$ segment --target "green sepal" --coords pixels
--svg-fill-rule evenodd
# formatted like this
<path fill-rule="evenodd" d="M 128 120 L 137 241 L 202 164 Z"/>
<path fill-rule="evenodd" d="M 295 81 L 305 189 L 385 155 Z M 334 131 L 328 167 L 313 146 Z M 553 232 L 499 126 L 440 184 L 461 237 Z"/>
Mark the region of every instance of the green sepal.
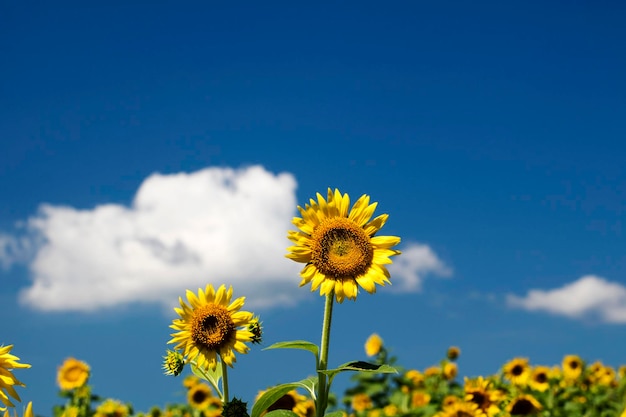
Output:
<path fill-rule="evenodd" d="M 271 345 L 263 349 L 264 350 L 284 348 L 288 348 L 306 350 L 311 352 L 315 355 L 316 363 L 320 362 L 319 361 L 319 347 L 313 343 L 303 340 L 297 340 L 291 341 L 278 342 Z"/>
<path fill-rule="evenodd" d="M 219 388 L 219 382 L 222 377 L 222 368 L 219 363 L 215 370 L 207 369 L 202 369 L 197 366 L 195 362 L 191 362 L 191 367 L 192 373 L 198 377 L 211 383 L 211 384 L 216 391 L 219 397 L 222 398 L 222 394 Z"/>
<path fill-rule="evenodd" d="M 262 396 L 256 401 L 251 411 L 251 417 L 258 417 L 284 395 L 290 391 L 299 388 L 303 388 L 312 394 L 313 399 L 315 399 L 315 390 L 317 382 L 317 377 L 309 377 L 309 378 L 296 382 L 278 385 L 271 388 L 264 392 Z M 273 410 L 276 411 L 286 411 L 284 410 Z"/>

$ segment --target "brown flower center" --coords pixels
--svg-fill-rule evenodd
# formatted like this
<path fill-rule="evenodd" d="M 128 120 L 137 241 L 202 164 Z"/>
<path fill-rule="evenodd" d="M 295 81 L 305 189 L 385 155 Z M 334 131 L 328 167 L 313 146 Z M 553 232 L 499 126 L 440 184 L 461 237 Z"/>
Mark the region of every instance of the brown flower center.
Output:
<path fill-rule="evenodd" d="M 194 343 L 212 351 L 219 351 L 219 349 L 232 340 L 236 333 L 236 327 L 229 312 L 225 307 L 215 304 L 209 304 L 195 309 L 191 322 L 191 337 Z"/>
<path fill-rule="evenodd" d="M 372 263 L 374 251 L 369 237 L 363 229 L 347 218 L 331 218 L 323 221 L 312 233 L 311 261 L 322 274 L 332 278 L 355 278 L 366 273 Z"/>

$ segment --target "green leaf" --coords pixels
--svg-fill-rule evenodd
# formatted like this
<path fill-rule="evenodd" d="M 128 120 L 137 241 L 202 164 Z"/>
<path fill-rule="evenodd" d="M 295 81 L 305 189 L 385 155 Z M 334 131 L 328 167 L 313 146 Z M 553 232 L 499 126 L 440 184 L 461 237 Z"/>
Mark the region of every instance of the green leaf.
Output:
<path fill-rule="evenodd" d="M 399 373 L 394 367 L 385 364 L 379 365 L 374 364 L 362 361 L 352 361 L 339 366 L 338 368 L 328 370 L 318 371 L 327 375 L 331 381 L 338 372 L 348 371 L 368 372 L 375 373 Z"/>
<path fill-rule="evenodd" d="M 219 389 L 219 381 L 222 377 L 222 367 L 218 365 L 215 370 L 207 369 L 207 370 L 199 368 L 195 363 L 191 363 L 191 367 L 192 373 L 198 377 L 211 383 L 211 384 L 216 391 L 220 398 L 222 397 L 221 391 Z"/>
<path fill-rule="evenodd" d="M 314 394 L 315 390 L 315 386 L 317 383 L 317 378 L 313 377 L 308 378 L 297 382 L 278 385 L 267 390 L 263 394 L 255 403 L 251 411 L 251 417 L 258 417 L 284 395 L 290 391 L 299 388 L 303 388 Z"/>
<path fill-rule="evenodd" d="M 298 415 L 294 412 L 290 410 L 286 410 L 278 409 L 279 410 L 274 410 L 266 414 L 265 417 L 298 417 Z"/>
<path fill-rule="evenodd" d="M 325 417 L 342 417 L 344 413 L 341 411 L 336 411 L 326 414 L 325 413 Z"/>
<path fill-rule="evenodd" d="M 301 340 L 292 341 L 278 342 L 273 344 L 262 350 L 276 349 L 283 348 L 288 348 L 306 350 L 312 352 L 315 356 L 317 363 L 318 361 L 319 350 L 318 346 L 313 343 L 307 341 Z"/>

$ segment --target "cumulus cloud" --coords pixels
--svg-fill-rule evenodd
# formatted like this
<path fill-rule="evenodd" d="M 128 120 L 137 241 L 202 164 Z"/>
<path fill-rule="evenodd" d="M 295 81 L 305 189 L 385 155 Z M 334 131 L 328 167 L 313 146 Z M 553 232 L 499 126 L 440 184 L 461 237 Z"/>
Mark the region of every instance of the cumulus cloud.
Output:
<path fill-rule="evenodd" d="M 233 285 L 235 296 L 246 295 L 246 308 L 259 308 L 294 304 L 309 295 L 309 291 L 298 287 L 302 265 L 285 258 L 289 244 L 286 233 L 293 228 L 291 221 L 296 212 L 296 179 L 289 173 L 273 174 L 259 165 L 238 169 L 212 167 L 190 173 L 154 174 L 145 179 L 137 191 L 131 205 L 106 204 L 87 209 L 42 204 L 37 214 L 26 221 L 29 240 L 0 233 L 0 265 L 6 268 L 17 262 L 28 263 L 32 284 L 21 291 L 19 300 L 30 307 L 43 311 L 91 311 L 136 303 L 159 303 L 171 308 L 186 289 L 196 289 L 209 283 Z M 418 290 L 424 275 L 430 273 L 445 275 L 450 272 L 427 245 L 409 245 L 391 266 L 394 288 Z"/>
<path fill-rule="evenodd" d="M 452 274 L 452 270 L 442 262 L 431 248 L 427 245 L 423 244 L 412 243 L 402 249 L 402 254 L 392 258 L 393 262 L 388 268 L 392 276 L 392 280 L 393 286 L 389 288 L 393 291 L 412 292 L 417 292 L 421 291 L 423 281 L 426 275 L 432 274 L 444 277 L 448 277 Z"/>
<path fill-rule="evenodd" d="M 509 306 L 532 311 L 543 311 L 572 318 L 598 317 L 603 321 L 611 323 L 626 323 L 626 287 L 594 275 L 586 275 L 573 282 L 556 289 L 548 290 L 530 290 L 524 298 L 513 295 L 507 295 L 507 302 Z"/>

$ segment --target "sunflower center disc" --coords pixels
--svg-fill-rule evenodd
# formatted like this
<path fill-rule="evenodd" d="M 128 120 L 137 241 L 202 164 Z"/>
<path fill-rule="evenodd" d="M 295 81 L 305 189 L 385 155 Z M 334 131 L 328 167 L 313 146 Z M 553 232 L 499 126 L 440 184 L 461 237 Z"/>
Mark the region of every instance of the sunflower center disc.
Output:
<path fill-rule="evenodd" d="M 372 263 L 374 251 L 369 236 L 365 234 L 364 230 L 348 218 L 332 218 L 324 220 L 312 233 L 312 254 L 311 261 L 322 274 L 335 278 L 355 278 L 366 273 Z"/>
<path fill-rule="evenodd" d="M 212 304 L 201 307 L 194 312 L 191 325 L 191 338 L 197 344 L 203 346 L 209 350 L 218 351 L 223 345 L 229 341 L 236 331 L 236 328 L 228 311 L 225 307 L 218 305 Z"/>

